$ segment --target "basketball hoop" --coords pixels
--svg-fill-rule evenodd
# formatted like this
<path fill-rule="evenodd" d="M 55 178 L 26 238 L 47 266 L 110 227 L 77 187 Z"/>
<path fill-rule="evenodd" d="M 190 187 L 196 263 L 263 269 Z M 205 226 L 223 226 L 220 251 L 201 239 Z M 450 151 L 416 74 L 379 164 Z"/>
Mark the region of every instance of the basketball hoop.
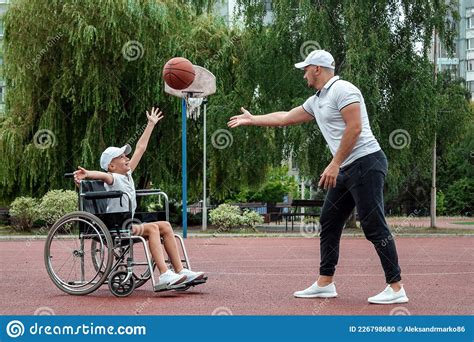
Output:
<path fill-rule="evenodd" d="M 165 92 L 171 95 L 182 98 L 189 96 L 195 98 L 203 98 L 213 94 L 216 92 L 216 79 L 214 75 L 208 70 L 200 66 L 193 65 L 195 73 L 195 78 L 192 84 L 188 87 L 184 89 L 180 90 L 175 89 L 170 87 L 169 85 L 165 83 Z"/>
<path fill-rule="evenodd" d="M 187 112 L 187 118 L 196 121 L 200 116 L 201 105 L 203 102 L 204 98 L 200 97 L 188 97 L 186 98 Z"/>
<path fill-rule="evenodd" d="M 195 73 L 195 79 L 189 87 L 182 90 L 172 89 L 165 81 L 165 92 L 182 99 L 182 214 L 183 236 L 185 239 L 187 235 L 187 144 L 186 140 L 187 130 L 186 122 L 188 118 L 195 121 L 200 117 L 202 105 L 203 109 L 203 125 L 204 129 L 203 140 L 203 207 L 202 224 L 203 230 L 207 230 L 207 217 L 206 172 L 206 119 L 207 97 L 216 92 L 216 77 L 208 70 L 199 66 L 193 65 Z"/>

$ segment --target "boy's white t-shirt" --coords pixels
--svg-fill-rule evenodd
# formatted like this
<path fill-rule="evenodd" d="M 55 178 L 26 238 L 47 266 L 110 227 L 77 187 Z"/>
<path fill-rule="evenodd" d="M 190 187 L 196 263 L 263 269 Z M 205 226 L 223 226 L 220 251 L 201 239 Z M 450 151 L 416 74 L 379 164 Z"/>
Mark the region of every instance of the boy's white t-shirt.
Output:
<path fill-rule="evenodd" d="M 129 211 L 129 196 L 131 201 L 132 207 L 132 216 L 135 211 L 137 206 L 136 199 L 136 194 L 135 187 L 132 175 L 132 171 L 128 171 L 126 175 L 115 173 L 111 173 L 114 179 L 113 184 L 109 185 L 104 182 L 104 186 L 107 191 L 122 191 L 128 195 L 123 195 L 121 199 L 119 198 L 108 199 L 107 211 L 108 213 L 115 212 L 124 212 Z"/>

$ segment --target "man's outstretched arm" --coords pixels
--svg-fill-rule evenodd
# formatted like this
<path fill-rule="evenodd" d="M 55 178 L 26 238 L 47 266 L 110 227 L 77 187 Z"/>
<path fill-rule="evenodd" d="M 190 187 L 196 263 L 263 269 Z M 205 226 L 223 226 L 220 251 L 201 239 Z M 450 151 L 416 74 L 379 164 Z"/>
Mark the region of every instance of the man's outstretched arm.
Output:
<path fill-rule="evenodd" d="M 276 112 L 264 115 L 253 115 L 244 108 L 242 106 L 241 110 L 243 114 L 231 117 L 228 123 L 228 127 L 233 128 L 240 126 L 263 126 L 278 127 L 293 125 L 314 120 L 313 116 L 304 110 L 302 106 L 298 106 L 289 111 Z"/>

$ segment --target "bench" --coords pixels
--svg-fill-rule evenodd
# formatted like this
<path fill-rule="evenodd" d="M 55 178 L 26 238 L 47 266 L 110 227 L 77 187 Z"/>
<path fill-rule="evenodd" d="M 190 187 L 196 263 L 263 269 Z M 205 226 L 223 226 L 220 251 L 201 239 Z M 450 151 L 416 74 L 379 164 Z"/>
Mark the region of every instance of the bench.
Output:
<path fill-rule="evenodd" d="M 290 213 L 283 213 L 282 216 L 285 220 L 285 231 L 288 231 L 288 221 L 291 221 L 291 230 L 294 231 L 294 219 L 298 217 L 319 217 L 321 213 L 304 213 L 298 210 L 302 208 L 320 208 L 324 205 L 324 200 L 320 199 L 306 200 L 297 199 L 299 200 L 292 200 L 290 207 Z M 313 221 L 313 228 L 316 228 Z"/>

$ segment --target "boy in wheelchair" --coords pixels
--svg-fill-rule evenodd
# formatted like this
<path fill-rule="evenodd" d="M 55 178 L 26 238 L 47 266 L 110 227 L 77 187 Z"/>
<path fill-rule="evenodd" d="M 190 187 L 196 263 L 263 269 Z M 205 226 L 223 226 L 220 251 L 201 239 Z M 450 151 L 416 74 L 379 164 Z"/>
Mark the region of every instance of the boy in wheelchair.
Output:
<path fill-rule="evenodd" d="M 129 211 L 129 197 L 132 206 L 131 211 L 133 215 L 137 206 L 135 187 L 132 174 L 142 157 L 147 147 L 150 137 L 155 125 L 163 118 L 162 112 L 157 108 L 152 108 L 151 112 L 146 112 L 148 123 L 143 133 L 137 143 L 135 151 L 130 159 L 126 156 L 131 152 L 131 148 L 128 144 L 120 148 L 116 147 L 109 147 L 101 154 L 100 165 L 105 172 L 87 170 L 79 166 L 78 170 L 73 173 L 76 184 L 85 179 L 102 180 L 107 191 L 119 190 L 127 194 L 121 198 L 108 199 L 107 212 L 118 212 Z M 205 278 L 204 272 L 194 272 L 183 267 L 172 227 L 166 220 L 136 225 L 132 225 L 132 234 L 147 237 L 150 250 L 155 263 L 160 273 L 157 284 L 153 287 L 155 291 L 161 291 L 181 288 L 187 284 Z M 161 246 L 161 238 L 174 270 L 168 269 Z"/>

